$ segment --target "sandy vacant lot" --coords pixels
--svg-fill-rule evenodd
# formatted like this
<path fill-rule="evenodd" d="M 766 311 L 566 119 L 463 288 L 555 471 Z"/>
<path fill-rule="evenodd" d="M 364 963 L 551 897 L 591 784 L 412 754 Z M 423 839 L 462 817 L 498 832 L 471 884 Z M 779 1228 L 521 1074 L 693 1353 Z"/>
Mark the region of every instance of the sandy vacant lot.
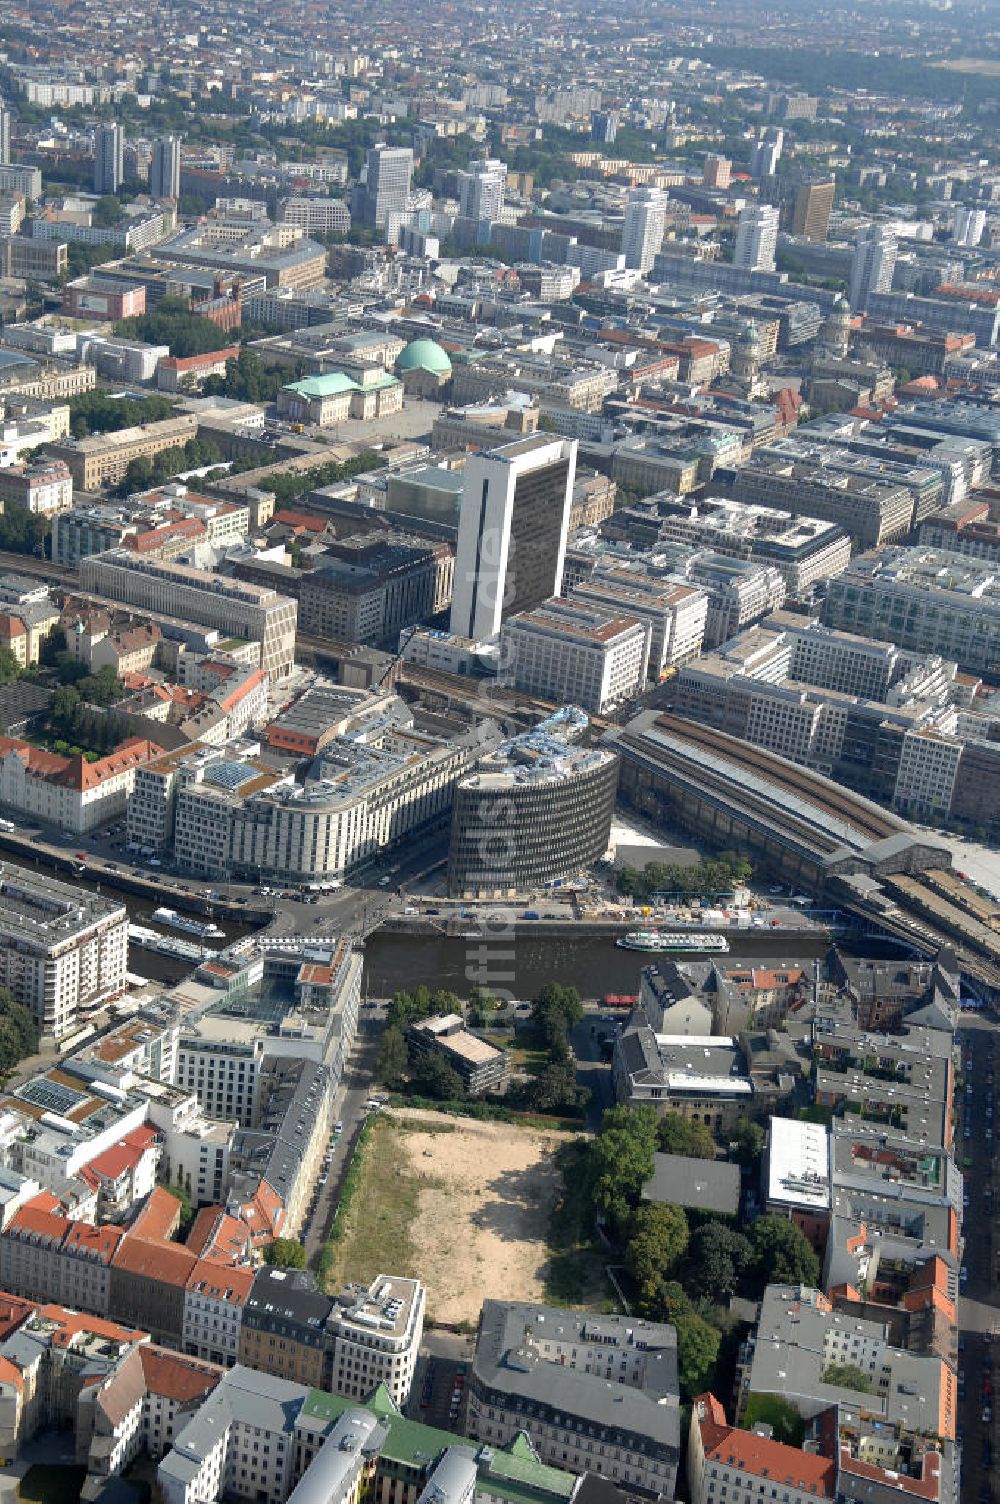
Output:
<path fill-rule="evenodd" d="M 543 1300 L 550 1215 L 561 1188 L 552 1152 L 568 1135 L 507 1125 L 444 1117 L 437 1113 L 402 1108 L 378 1127 L 338 1262 L 341 1277 L 370 1277 L 378 1270 L 418 1275 L 428 1288 L 428 1317 L 437 1323 L 476 1322 L 485 1295 L 528 1300 Z"/>

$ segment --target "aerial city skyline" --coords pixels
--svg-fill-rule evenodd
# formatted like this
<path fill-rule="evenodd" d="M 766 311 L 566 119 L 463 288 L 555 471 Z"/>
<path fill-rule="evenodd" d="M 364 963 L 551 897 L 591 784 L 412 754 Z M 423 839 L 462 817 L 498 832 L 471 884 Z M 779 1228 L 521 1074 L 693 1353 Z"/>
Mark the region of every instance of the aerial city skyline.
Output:
<path fill-rule="evenodd" d="M 1000 1027 L 1000 13 L 994 0 L 614 6 L 168 0 L 158 7 L 17 0 L 0 15 L 0 1475 L 10 1499 L 110 1504 L 993 1504 L 1000 1228 L 994 1131 Z"/>

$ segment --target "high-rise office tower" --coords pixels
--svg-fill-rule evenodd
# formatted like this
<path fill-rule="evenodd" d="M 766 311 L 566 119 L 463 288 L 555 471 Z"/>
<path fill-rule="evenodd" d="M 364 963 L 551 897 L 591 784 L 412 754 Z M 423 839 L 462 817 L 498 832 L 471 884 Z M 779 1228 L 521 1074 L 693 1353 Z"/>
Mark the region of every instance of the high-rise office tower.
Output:
<path fill-rule="evenodd" d="M 121 126 L 116 122 L 97 126 L 94 137 L 94 191 L 99 194 L 114 194 L 123 182 L 124 142 Z"/>
<path fill-rule="evenodd" d="M 389 214 L 406 212 L 410 190 L 414 160 L 411 148 L 400 148 L 378 145 L 368 151 L 366 159 L 367 167 L 367 182 L 365 200 L 365 222 L 370 227 L 384 228 Z"/>
<path fill-rule="evenodd" d="M 975 247 L 979 245 L 985 232 L 986 222 L 986 215 L 984 210 L 957 205 L 953 211 L 952 220 L 952 232 L 955 242 L 967 247 Z"/>
<path fill-rule="evenodd" d="M 470 163 L 467 170 L 459 173 L 460 211 L 462 217 L 478 221 L 487 220 L 492 221 L 499 220 L 503 206 L 507 172 L 507 164 L 496 159 L 484 159 Z"/>
<path fill-rule="evenodd" d="M 779 221 L 778 209 L 769 205 L 759 205 L 743 208 L 739 217 L 734 256 L 734 265 L 750 270 L 774 271 L 775 259 Z"/>
<path fill-rule="evenodd" d="M 0 102 L 0 163 L 11 163 L 11 113 L 9 109 L 4 103 Z"/>
<path fill-rule="evenodd" d="M 706 156 L 703 171 L 703 186 L 724 190 L 730 186 L 732 175 L 732 161 L 721 154 L 710 154 Z"/>
<path fill-rule="evenodd" d="M 650 187 L 637 187 L 630 192 L 625 212 L 622 241 L 626 267 L 646 272 L 651 268 L 655 257 L 661 249 L 665 224 L 667 199 L 662 190 Z"/>
<path fill-rule="evenodd" d="M 866 309 L 871 292 L 885 292 L 891 289 L 898 248 L 896 236 L 892 229 L 883 225 L 871 224 L 860 231 L 856 240 L 850 279 L 849 299 L 852 310 L 858 312 Z"/>
<path fill-rule="evenodd" d="M 835 194 L 836 185 L 834 179 L 801 183 L 796 190 L 793 205 L 791 226 L 792 234 L 817 243 L 826 240 Z"/>
<path fill-rule="evenodd" d="M 181 142 L 178 137 L 172 135 L 155 141 L 150 162 L 150 191 L 153 197 L 178 199 L 180 192 Z"/>
<path fill-rule="evenodd" d="M 619 121 L 618 115 L 612 112 L 593 110 L 590 117 L 591 131 L 591 139 L 596 143 L 607 145 L 613 144 L 616 138 Z"/>
<path fill-rule="evenodd" d="M 495 637 L 506 617 L 532 608 L 561 590 L 578 443 L 539 433 L 470 456 L 464 472 L 450 623 L 452 632 L 480 641 Z"/>
<path fill-rule="evenodd" d="M 750 166 L 751 175 L 756 178 L 771 177 L 775 175 L 783 147 L 784 133 L 781 128 L 772 126 L 763 128 L 751 151 Z"/>

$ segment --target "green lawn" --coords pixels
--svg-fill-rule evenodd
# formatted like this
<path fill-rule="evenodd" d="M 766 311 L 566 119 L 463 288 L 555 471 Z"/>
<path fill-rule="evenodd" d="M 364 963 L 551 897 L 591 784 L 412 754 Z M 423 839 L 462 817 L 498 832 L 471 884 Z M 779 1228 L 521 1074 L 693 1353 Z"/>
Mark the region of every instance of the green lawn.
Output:
<path fill-rule="evenodd" d="M 324 1276 L 327 1290 L 338 1291 L 348 1281 L 370 1282 L 377 1274 L 389 1268 L 407 1271 L 414 1265 L 410 1228 L 417 1212 L 420 1191 L 433 1182 L 428 1176 L 422 1179 L 408 1169 L 398 1141 L 406 1129 L 388 1115 L 371 1122 L 365 1141 L 360 1147 L 357 1186 L 347 1210 L 342 1234 L 330 1245 L 331 1257 Z M 432 1131 L 424 1123 L 420 1131 Z"/>
<path fill-rule="evenodd" d="M 86 1474 L 84 1467 L 46 1464 L 33 1464 L 20 1482 L 18 1488 L 18 1499 L 37 1504 L 77 1504 Z"/>
<path fill-rule="evenodd" d="M 534 1076 L 540 1075 L 547 1062 L 547 1054 L 533 1026 L 517 1029 L 514 1033 L 500 1036 L 491 1036 L 491 1041 L 506 1050 L 509 1056 L 512 1071 Z"/>

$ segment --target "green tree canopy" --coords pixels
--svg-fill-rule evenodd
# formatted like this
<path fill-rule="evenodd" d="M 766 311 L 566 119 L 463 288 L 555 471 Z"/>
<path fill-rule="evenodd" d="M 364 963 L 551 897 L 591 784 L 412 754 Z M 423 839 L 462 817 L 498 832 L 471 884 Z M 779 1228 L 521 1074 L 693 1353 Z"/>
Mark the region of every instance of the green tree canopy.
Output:
<path fill-rule="evenodd" d="M 741 1121 L 732 1137 L 735 1148 L 733 1156 L 738 1164 L 745 1168 L 751 1168 L 759 1159 L 765 1145 L 765 1132 L 760 1124 L 751 1119 L 746 1118 Z"/>
<path fill-rule="evenodd" d="M 0 987 L 0 1076 L 7 1076 L 21 1060 L 35 1052 L 38 1041 L 37 1027 L 30 1011 L 16 999 L 7 987 Z"/>
<path fill-rule="evenodd" d="M 0 684 L 5 685 L 10 683 L 18 677 L 22 671 L 20 663 L 16 655 L 10 648 L 0 646 Z"/>
<path fill-rule="evenodd" d="M 191 311 L 185 298 L 165 297 L 148 313 L 121 320 L 115 327 L 116 332 L 124 337 L 168 346 L 173 357 L 184 358 L 223 349 L 232 343 L 232 334 L 221 329 L 211 320 Z"/>
<path fill-rule="evenodd" d="M 573 987 L 551 982 L 542 988 L 532 1005 L 532 1022 L 550 1054 L 558 1060 L 569 1055 L 569 1030 L 583 1017 L 583 1010 L 578 991 Z"/>
<path fill-rule="evenodd" d="M 174 401 L 159 395 L 151 395 L 144 397 L 114 397 L 102 391 L 95 390 L 81 393 L 70 399 L 70 426 L 72 436 L 76 439 L 170 418 L 174 411 Z"/>
<path fill-rule="evenodd" d="M 643 1186 L 653 1175 L 657 1142 L 657 1115 L 651 1107 L 632 1108 L 620 1106 L 607 1110 L 604 1114 L 600 1131 L 591 1148 L 592 1199 L 596 1211 L 621 1232 L 627 1227 L 633 1210 L 638 1204 Z"/>
<path fill-rule="evenodd" d="M 871 1393 L 873 1388 L 870 1376 L 856 1364 L 848 1363 L 831 1363 L 824 1368 L 821 1377 L 823 1383 L 863 1393 Z"/>
<path fill-rule="evenodd" d="M 687 1218 L 682 1208 L 667 1203 L 648 1203 L 640 1206 L 635 1213 L 625 1258 L 630 1271 L 640 1288 L 644 1289 L 667 1277 L 683 1257 L 688 1247 L 689 1235 Z"/>
<path fill-rule="evenodd" d="M 456 1101 L 464 1098 L 465 1092 L 461 1078 L 452 1066 L 441 1056 L 430 1050 L 418 1056 L 411 1073 L 411 1082 L 417 1092 L 440 1101 Z"/>
<path fill-rule="evenodd" d="M 749 1239 L 735 1229 L 718 1220 L 712 1220 L 697 1228 L 691 1237 L 688 1253 L 686 1286 L 694 1293 L 721 1302 L 734 1293 L 743 1274 L 754 1265 L 755 1251 Z"/>
<path fill-rule="evenodd" d="M 804 1421 L 791 1402 L 776 1394 L 753 1393 L 748 1396 L 744 1418 L 744 1426 L 750 1431 L 756 1423 L 762 1422 L 772 1426 L 775 1441 L 800 1448 L 806 1431 Z"/>
<path fill-rule="evenodd" d="M 306 1265 L 306 1252 L 302 1244 L 293 1238 L 279 1237 L 267 1244 L 264 1251 L 265 1262 L 269 1265 L 281 1268 L 304 1269 Z"/>
<path fill-rule="evenodd" d="M 727 851 L 689 867 L 673 864 L 649 863 L 643 870 L 623 866 L 617 877 L 618 892 L 644 901 L 657 893 L 675 894 L 682 897 L 707 897 L 726 893 L 749 881 L 752 875 L 752 867 L 748 860 L 737 853 Z"/>
<path fill-rule="evenodd" d="M 392 1088 L 399 1086 L 409 1067 L 409 1054 L 405 1036 L 399 1026 L 388 1026 L 382 1035 L 376 1059 L 376 1074 L 385 1085 Z"/>
<path fill-rule="evenodd" d="M 801 1231 L 794 1223 L 776 1214 L 767 1214 L 754 1221 L 751 1237 L 756 1259 L 758 1276 L 767 1283 L 798 1284 L 814 1287 L 818 1285 L 820 1270 L 818 1257 Z"/>
<path fill-rule="evenodd" d="M 667 1112 L 659 1120 L 657 1128 L 657 1147 L 661 1152 L 711 1160 L 716 1158 L 717 1147 L 710 1130 L 704 1124 L 686 1119 L 677 1113 Z"/>
<path fill-rule="evenodd" d="M 682 1399 L 687 1402 L 711 1387 L 721 1342 L 721 1332 L 693 1310 L 679 1316 L 676 1321 L 679 1385 Z"/>

